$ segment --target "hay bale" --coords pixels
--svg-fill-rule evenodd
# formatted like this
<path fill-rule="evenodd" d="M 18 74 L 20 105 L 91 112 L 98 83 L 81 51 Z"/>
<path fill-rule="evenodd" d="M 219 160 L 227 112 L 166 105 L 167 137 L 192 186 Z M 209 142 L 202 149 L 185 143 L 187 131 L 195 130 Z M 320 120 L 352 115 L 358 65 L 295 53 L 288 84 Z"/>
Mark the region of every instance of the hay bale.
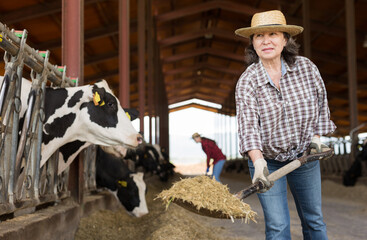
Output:
<path fill-rule="evenodd" d="M 255 222 L 256 212 L 252 211 L 250 206 L 237 198 L 229 192 L 227 185 L 224 185 L 206 176 L 199 176 L 192 178 L 182 179 L 174 184 L 170 189 L 163 191 L 156 197 L 161 199 L 166 205 L 166 210 L 172 201 L 182 206 L 188 205 L 193 207 L 199 213 L 208 212 L 201 215 L 213 216 L 223 218 L 228 218 L 232 219 L 237 218 L 244 219 L 247 224 L 251 220 Z"/>

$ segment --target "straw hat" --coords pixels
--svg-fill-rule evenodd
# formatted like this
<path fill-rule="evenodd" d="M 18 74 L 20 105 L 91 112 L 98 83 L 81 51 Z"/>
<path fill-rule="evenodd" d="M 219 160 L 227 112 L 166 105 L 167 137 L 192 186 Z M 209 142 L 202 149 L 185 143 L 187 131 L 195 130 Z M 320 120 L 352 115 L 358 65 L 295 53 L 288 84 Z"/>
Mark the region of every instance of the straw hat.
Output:
<path fill-rule="evenodd" d="M 201 137 L 201 135 L 196 132 L 196 133 L 193 134 L 192 137 L 194 139 L 197 137 Z"/>
<path fill-rule="evenodd" d="M 271 11 L 261 12 L 253 15 L 251 23 L 251 27 L 237 29 L 235 32 L 237 35 L 248 38 L 252 35 L 256 33 L 272 31 L 286 32 L 293 36 L 297 35 L 303 31 L 303 27 L 298 26 L 294 25 L 287 25 L 286 20 L 282 12 L 277 10 L 273 10 Z"/>

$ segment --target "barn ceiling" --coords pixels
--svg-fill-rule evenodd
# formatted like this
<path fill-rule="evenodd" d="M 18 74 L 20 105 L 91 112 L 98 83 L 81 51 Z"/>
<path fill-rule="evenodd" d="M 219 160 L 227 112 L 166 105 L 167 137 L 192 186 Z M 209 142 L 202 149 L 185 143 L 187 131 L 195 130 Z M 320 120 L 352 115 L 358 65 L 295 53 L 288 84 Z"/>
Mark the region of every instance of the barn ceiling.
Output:
<path fill-rule="evenodd" d="M 151 0 L 151 11 L 153 18 L 154 33 L 159 54 L 161 70 L 165 86 L 165 91 L 169 104 L 196 98 L 220 104 L 224 107 L 220 110 L 226 114 L 235 115 L 234 88 L 239 76 L 245 70 L 244 57 L 244 49 L 247 44 L 246 39 L 235 36 L 234 29 L 249 26 L 253 13 L 280 8 L 285 14 L 289 24 L 303 25 L 302 14 L 303 0 Z M 345 0 L 310 0 L 311 59 L 318 66 L 326 85 L 332 118 L 338 127 L 337 135 L 349 134 L 349 122 L 347 56 Z M 111 86 L 118 92 L 118 0 L 84 0 L 84 57 L 84 83 L 90 83 L 103 78 L 107 79 Z M 61 0 L 18 0 L 16 1 L 0 1 L 0 21 L 10 27 L 18 30 L 27 29 L 29 33 L 27 43 L 37 49 L 51 51 L 51 63 L 61 65 Z M 365 13 L 367 8 L 367 0 L 355 0 L 355 15 L 358 89 L 357 94 L 358 99 L 359 123 L 367 122 L 367 47 L 363 46 L 367 40 L 367 17 Z M 138 107 L 138 90 L 137 11 L 137 0 L 130 0 L 130 97 L 131 107 Z M 301 56 L 303 52 L 303 34 L 296 38 L 301 45 Z M 0 70 L 5 69 L 2 62 Z"/>

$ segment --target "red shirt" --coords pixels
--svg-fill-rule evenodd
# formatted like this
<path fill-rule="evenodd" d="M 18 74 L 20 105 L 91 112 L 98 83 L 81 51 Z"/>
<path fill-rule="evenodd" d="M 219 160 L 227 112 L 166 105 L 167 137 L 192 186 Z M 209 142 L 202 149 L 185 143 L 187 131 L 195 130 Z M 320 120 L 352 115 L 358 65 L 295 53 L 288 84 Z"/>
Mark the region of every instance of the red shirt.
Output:
<path fill-rule="evenodd" d="M 206 153 L 207 157 L 207 167 L 209 167 L 209 163 L 211 158 L 213 158 L 214 162 L 212 163 L 215 164 L 219 161 L 222 160 L 226 160 L 226 157 L 219 148 L 214 141 L 206 138 L 201 137 L 202 141 L 201 142 L 203 151 Z"/>

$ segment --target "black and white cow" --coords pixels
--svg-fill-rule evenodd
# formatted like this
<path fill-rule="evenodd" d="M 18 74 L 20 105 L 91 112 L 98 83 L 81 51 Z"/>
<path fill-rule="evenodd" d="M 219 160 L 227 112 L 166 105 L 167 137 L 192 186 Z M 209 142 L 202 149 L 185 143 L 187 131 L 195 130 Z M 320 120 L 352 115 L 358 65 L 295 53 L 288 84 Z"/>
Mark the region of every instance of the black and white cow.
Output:
<path fill-rule="evenodd" d="M 62 88 L 55 88 L 47 87 L 45 93 L 45 117 L 42 140 L 41 161 L 41 167 L 57 149 L 71 142 L 79 146 L 73 146 L 79 149 L 87 147 L 89 143 L 106 146 L 121 145 L 128 147 L 136 147 L 142 139 L 140 134 L 135 130 L 130 121 L 121 107 L 119 101 L 114 95 L 104 79 L 92 85 L 86 85 L 78 87 Z M 22 117 L 27 107 L 27 101 L 31 88 L 31 82 L 23 78 L 22 85 L 22 96 L 21 94 L 22 108 L 20 114 Z M 68 155 L 68 161 L 59 161 L 59 168 L 58 174 L 64 171 L 74 158 Z M 3 77 L 0 77 L 0 85 L 3 81 Z"/>
<path fill-rule="evenodd" d="M 135 169 L 142 169 L 145 173 L 149 173 L 153 174 L 158 175 L 160 180 L 164 182 L 168 180 L 169 175 L 172 175 L 174 166 L 170 163 L 165 161 L 163 155 L 158 152 L 156 148 L 152 145 L 144 142 L 144 143 L 139 145 L 137 149 L 128 149 L 126 155 L 124 159 L 133 161 L 135 164 Z"/>
<path fill-rule="evenodd" d="M 122 160 L 122 158 L 117 157 L 102 150 L 102 148 L 98 146 L 96 157 L 96 180 L 97 186 L 106 188 L 112 191 L 116 196 L 121 203 L 129 213 L 137 217 L 140 217 L 148 213 L 148 210 L 145 198 L 146 188 L 145 183 L 143 179 L 143 173 L 133 173 L 129 170 L 127 166 Z"/>

